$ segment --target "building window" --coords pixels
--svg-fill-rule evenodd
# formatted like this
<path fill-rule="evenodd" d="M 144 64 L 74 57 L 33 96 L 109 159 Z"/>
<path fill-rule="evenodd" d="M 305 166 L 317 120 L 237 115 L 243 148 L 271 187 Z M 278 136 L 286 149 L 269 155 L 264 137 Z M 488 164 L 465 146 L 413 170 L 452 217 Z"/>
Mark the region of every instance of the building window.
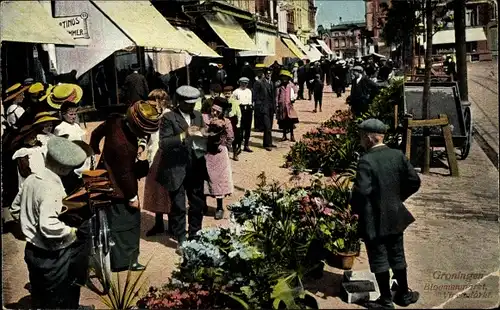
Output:
<path fill-rule="evenodd" d="M 478 25 L 478 17 L 477 10 L 475 9 L 467 9 L 466 12 L 466 27 L 473 27 Z"/>
<path fill-rule="evenodd" d="M 334 40 L 334 44 L 335 48 L 338 48 L 339 46 L 339 41 L 338 40 Z"/>
<path fill-rule="evenodd" d="M 345 47 L 346 45 L 346 43 L 344 39 L 343 39 L 341 40 L 340 41 L 340 47 Z"/>

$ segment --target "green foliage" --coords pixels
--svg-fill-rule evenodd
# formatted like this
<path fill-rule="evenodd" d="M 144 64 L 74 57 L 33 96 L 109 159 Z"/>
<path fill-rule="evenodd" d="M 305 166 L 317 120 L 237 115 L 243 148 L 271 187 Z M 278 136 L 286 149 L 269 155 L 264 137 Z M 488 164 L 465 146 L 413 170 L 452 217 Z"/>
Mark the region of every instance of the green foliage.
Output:
<path fill-rule="evenodd" d="M 98 296 L 108 309 L 115 309 L 119 310 L 126 309 L 133 309 L 143 293 L 145 288 L 146 280 L 142 280 L 142 279 L 147 268 L 137 273 L 128 270 L 124 284 L 119 273 L 115 274 L 115 280 L 111 281 L 111 286 L 109 292 L 103 296 L 94 292 L 93 290 L 89 290 Z M 146 268 L 151 260 L 151 258 L 146 265 Z"/>

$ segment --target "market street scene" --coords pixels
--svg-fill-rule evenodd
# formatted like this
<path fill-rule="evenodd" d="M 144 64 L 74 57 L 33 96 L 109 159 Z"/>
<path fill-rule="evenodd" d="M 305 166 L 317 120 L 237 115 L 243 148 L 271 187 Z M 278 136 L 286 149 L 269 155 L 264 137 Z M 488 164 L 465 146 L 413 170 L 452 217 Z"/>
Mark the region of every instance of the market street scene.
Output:
<path fill-rule="evenodd" d="M 500 307 L 498 53 L 497 0 L 306 0 L 34 1 L 0 1 L 2 151 L 1 158 L 2 262 L 2 309 L 396 309 L 492 309 Z"/>

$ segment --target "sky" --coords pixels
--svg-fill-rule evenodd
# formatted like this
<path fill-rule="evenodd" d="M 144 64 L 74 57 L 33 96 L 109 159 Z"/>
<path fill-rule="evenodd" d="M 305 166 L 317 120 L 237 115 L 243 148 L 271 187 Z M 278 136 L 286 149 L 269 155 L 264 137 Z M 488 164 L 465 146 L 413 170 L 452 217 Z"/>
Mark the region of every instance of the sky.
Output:
<path fill-rule="evenodd" d="M 316 6 L 318 7 L 317 16 L 317 25 L 322 25 L 327 29 L 331 23 L 335 24 L 339 24 L 339 18 L 342 17 L 342 22 L 353 21 L 365 21 L 365 4 L 363 0 L 316 0 Z"/>

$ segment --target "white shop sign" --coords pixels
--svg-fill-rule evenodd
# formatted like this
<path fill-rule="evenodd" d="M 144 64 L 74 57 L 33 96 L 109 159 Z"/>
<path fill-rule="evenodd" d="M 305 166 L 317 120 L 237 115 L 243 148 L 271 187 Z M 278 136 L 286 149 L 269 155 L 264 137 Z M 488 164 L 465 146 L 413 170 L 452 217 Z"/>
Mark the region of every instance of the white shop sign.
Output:
<path fill-rule="evenodd" d="M 61 27 L 63 27 L 73 38 L 73 39 L 81 41 L 82 40 L 90 40 L 88 21 L 89 15 L 85 11 L 79 15 L 64 16 L 56 17 L 56 19 Z"/>

